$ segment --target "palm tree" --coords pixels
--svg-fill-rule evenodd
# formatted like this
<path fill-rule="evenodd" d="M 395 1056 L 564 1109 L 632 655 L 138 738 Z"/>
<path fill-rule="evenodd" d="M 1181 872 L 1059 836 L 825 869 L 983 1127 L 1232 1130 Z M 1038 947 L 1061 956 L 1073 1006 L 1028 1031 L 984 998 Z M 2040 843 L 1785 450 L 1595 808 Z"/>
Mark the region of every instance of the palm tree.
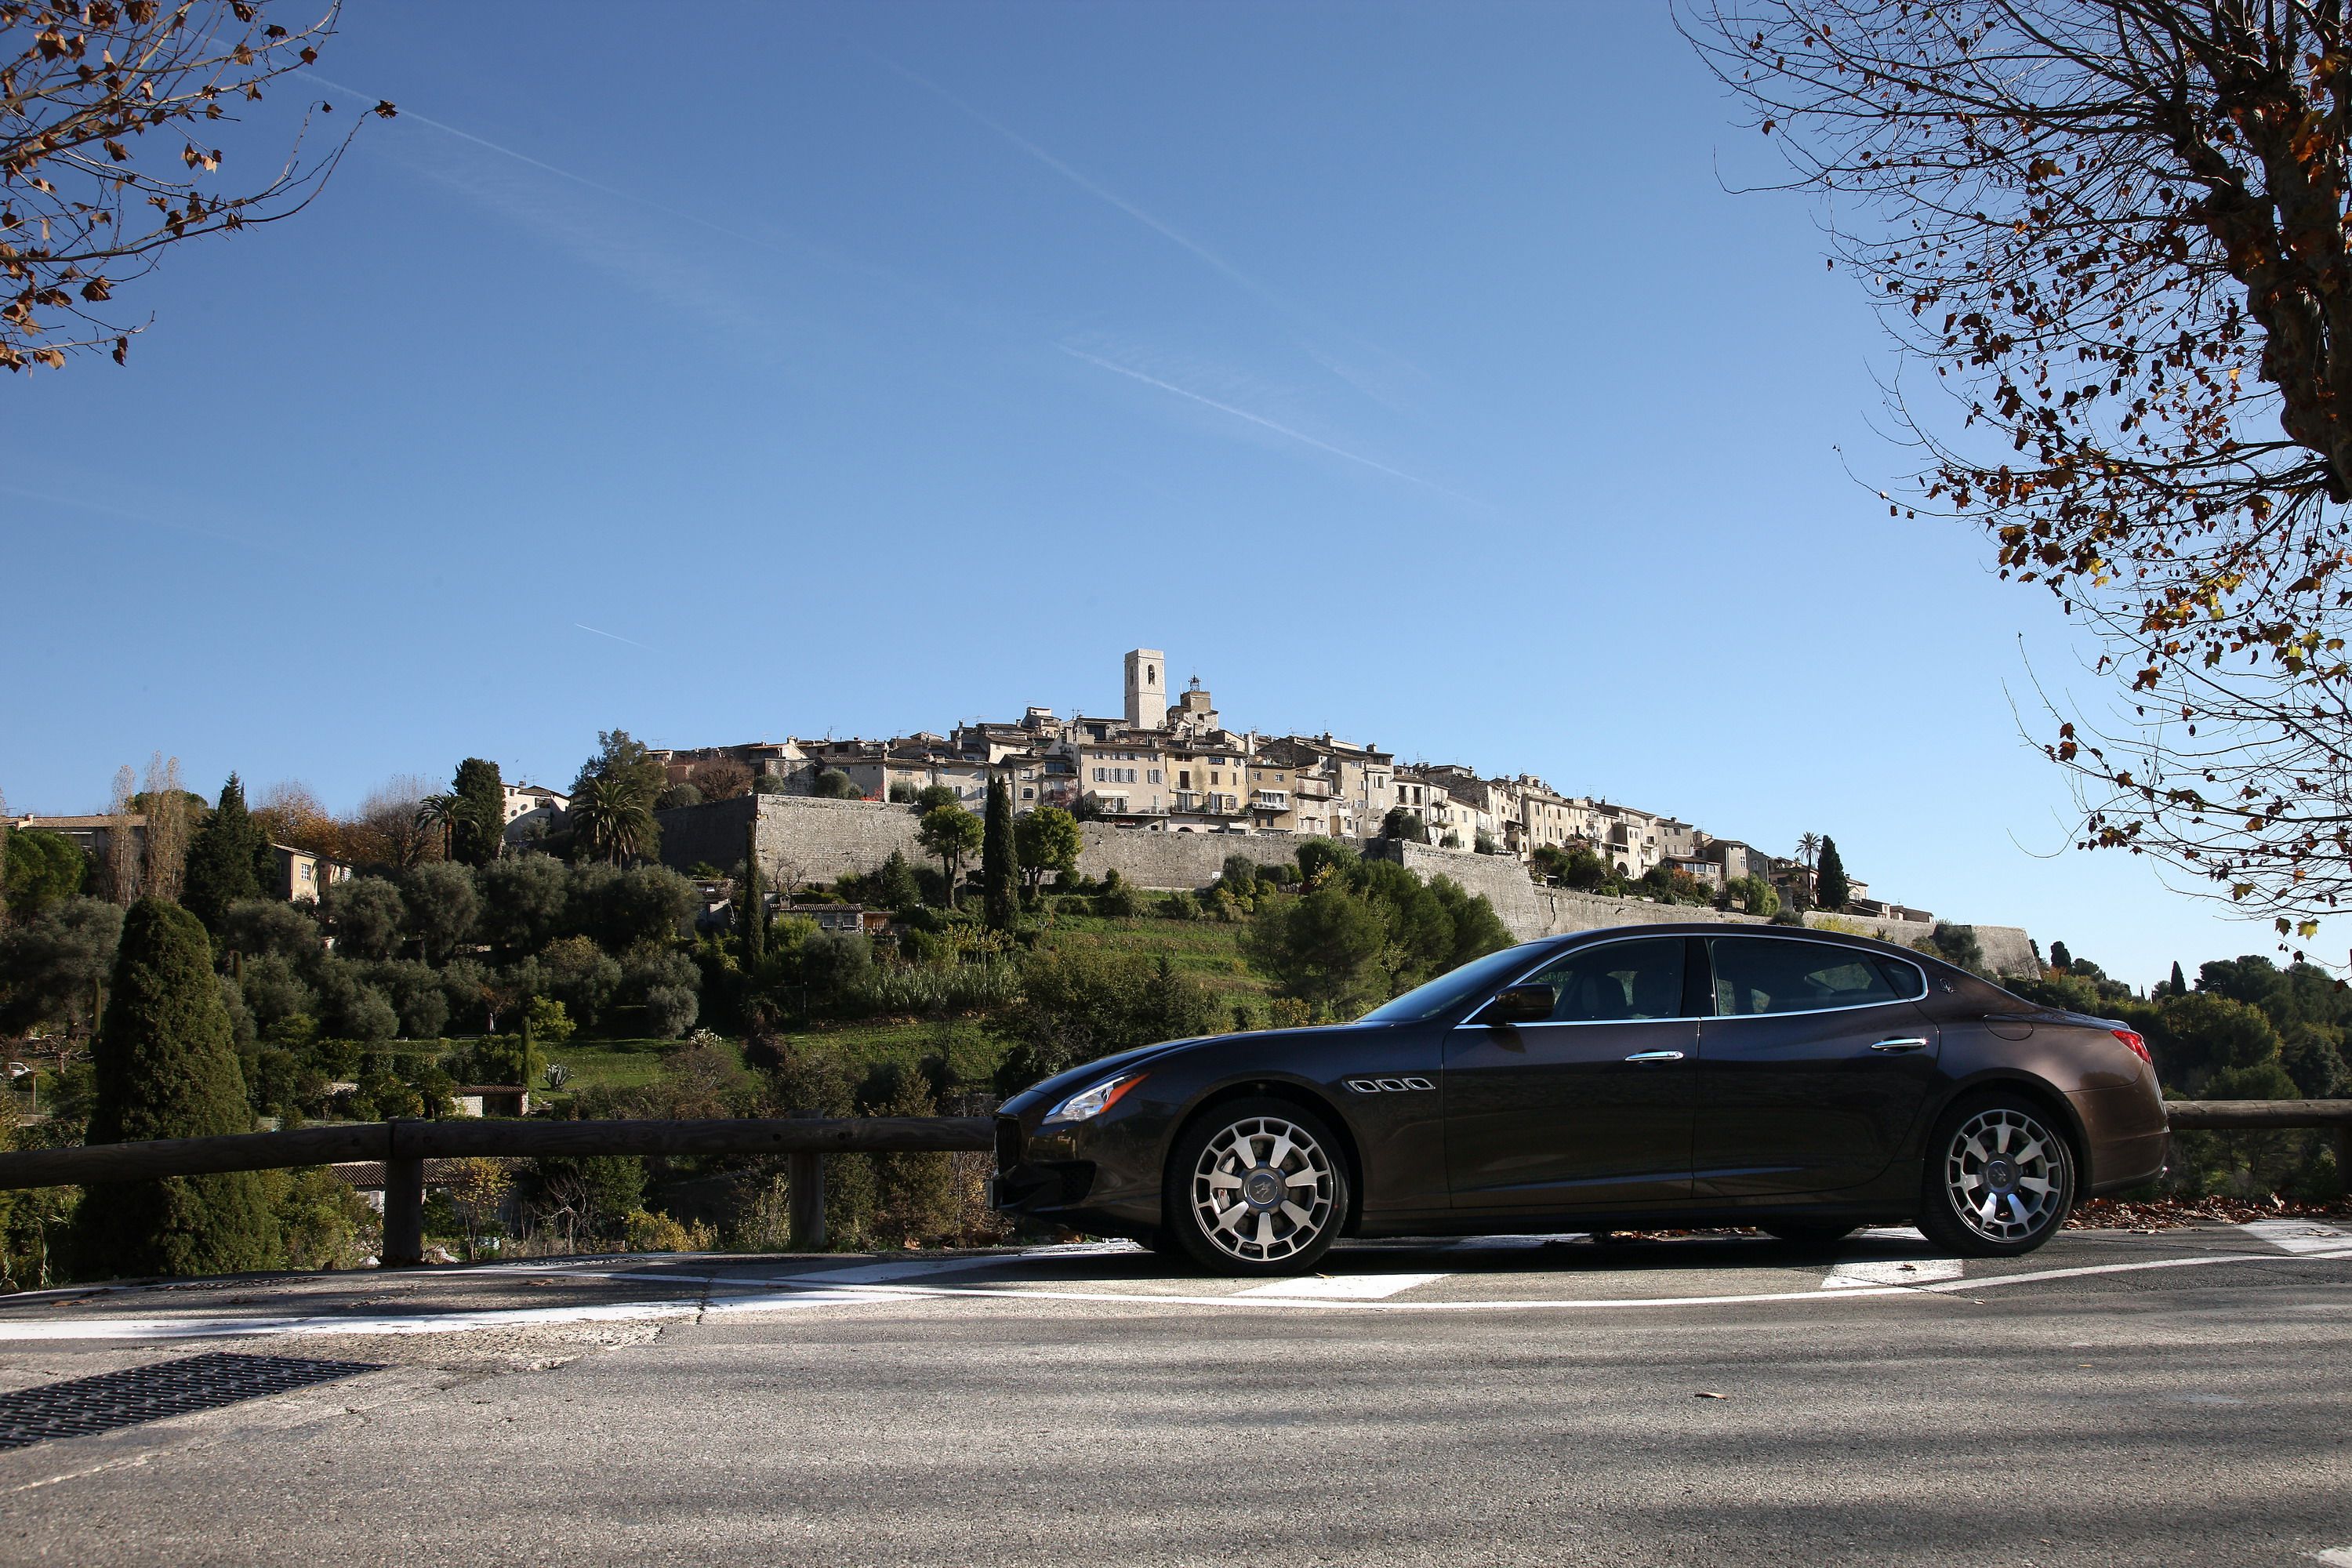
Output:
<path fill-rule="evenodd" d="M 463 814 L 466 803 L 461 796 L 452 794 L 437 794 L 425 796 L 419 805 L 415 820 L 418 830 L 428 833 L 436 829 L 441 833 L 445 859 L 452 858 L 454 829 Z"/>
<path fill-rule="evenodd" d="M 614 863 L 643 857 L 654 842 L 656 829 L 649 804 L 635 780 L 625 777 L 597 777 L 587 780 L 574 796 L 568 816 L 575 823 L 582 843 L 593 856 Z"/>
<path fill-rule="evenodd" d="M 1822 841 L 1822 835 L 1812 832 L 1806 832 L 1801 836 L 1798 847 L 1799 858 L 1809 869 L 1812 868 Z"/>

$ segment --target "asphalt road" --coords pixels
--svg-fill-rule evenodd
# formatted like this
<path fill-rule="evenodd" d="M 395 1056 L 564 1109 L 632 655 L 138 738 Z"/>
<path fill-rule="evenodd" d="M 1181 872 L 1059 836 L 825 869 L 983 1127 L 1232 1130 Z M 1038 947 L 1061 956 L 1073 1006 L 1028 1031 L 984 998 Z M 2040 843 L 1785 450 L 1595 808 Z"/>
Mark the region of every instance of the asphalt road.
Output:
<path fill-rule="evenodd" d="M 366 1361 L 382 1370 L 203 1413 L 0 1452 L 0 1561 L 87 1563 L 2352 1563 L 2352 1237 L 2289 1225 L 2141 1235 L 2073 1232 L 2030 1258 L 1991 1265 L 1937 1258 L 1916 1236 L 1876 1234 L 1819 1255 L 1758 1239 L 1360 1247 L 1334 1255 L 1328 1278 L 1266 1289 L 1168 1273 L 1147 1254 L 1084 1248 L 943 1260 L 686 1258 L 235 1281 L 0 1302 L 0 1394 L 215 1351 Z"/>

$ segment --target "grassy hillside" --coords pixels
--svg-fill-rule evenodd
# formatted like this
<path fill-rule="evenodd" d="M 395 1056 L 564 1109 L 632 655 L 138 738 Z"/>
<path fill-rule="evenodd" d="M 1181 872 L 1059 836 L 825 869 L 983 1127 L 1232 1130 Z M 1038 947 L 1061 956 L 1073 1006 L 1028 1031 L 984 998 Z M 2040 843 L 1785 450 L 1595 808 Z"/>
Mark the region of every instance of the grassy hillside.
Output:
<path fill-rule="evenodd" d="M 1243 924 L 1202 921 L 1057 915 L 1040 941 L 1047 947 L 1084 945 L 1167 958 L 1176 970 L 1196 978 L 1216 994 L 1223 1010 L 1248 1006 L 1262 1024 L 1269 988 L 1264 979 L 1250 971 L 1240 951 Z M 943 1058 L 962 1082 L 983 1081 L 992 1075 L 1003 1047 L 978 1017 L 947 1018 L 883 1018 L 820 1023 L 793 1033 L 793 1038 L 839 1052 L 858 1070 L 894 1062 L 910 1065 L 927 1057 Z M 598 1086 L 626 1088 L 651 1082 L 658 1074 L 660 1060 L 679 1042 L 646 1039 L 576 1039 L 545 1053 L 571 1069 L 566 1091 Z"/>

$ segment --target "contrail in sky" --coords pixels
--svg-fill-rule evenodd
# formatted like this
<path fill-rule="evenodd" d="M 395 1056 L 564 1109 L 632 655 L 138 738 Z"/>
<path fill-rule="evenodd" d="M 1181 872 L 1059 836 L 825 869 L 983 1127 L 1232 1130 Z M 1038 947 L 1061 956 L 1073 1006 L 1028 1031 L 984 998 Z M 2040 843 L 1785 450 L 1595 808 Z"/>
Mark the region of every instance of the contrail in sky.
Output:
<path fill-rule="evenodd" d="M 1167 238 L 1244 289 L 1273 303 L 1280 303 L 1269 289 L 1194 240 L 1093 179 L 929 79 L 867 48 L 862 51 L 888 69 L 926 90 L 992 132 L 1081 189 L 1113 206 Z"/>
<path fill-rule="evenodd" d="M 520 163 L 600 193 L 631 202 L 648 210 L 690 223 L 746 244 L 784 254 L 788 248 L 775 242 L 740 231 L 688 212 L 665 205 L 632 192 L 606 184 L 492 142 L 404 107 L 399 110 L 398 119 L 415 121 Z M 359 100 L 368 96 L 307 69 L 291 73 Z"/>
<path fill-rule="evenodd" d="M 1185 388 L 1076 349 L 1061 344 L 1063 353 L 1084 362 L 1210 407 L 1265 428 L 1292 440 L 1401 479 L 1453 496 L 1456 493 L 1418 477 L 1333 445 L 1248 411 L 1207 397 Z"/>
<path fill-rule="evenodd" d="M 659 651 L 648 646 L 627 637 L 580 623 L 572 623 L 579 629 L 638 647 L 646 651 Z"/>

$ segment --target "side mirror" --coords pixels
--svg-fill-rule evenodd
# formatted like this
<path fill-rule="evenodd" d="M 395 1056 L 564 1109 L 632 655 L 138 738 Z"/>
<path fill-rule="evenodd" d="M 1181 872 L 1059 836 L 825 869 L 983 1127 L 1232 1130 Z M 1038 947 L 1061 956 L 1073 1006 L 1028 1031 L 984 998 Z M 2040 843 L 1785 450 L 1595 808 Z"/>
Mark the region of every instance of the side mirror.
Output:
<path fill-rule="evenodd" d="M 1488 1024 L 1514 1024 L 1545 1022 L 1551 1017 L 1557 1006 L 1557 997 L 1551 987 L 1544 984 L 1521 984 L 1507 988 L 1500 992 L 1482 1013 L 1478 1022 Z"/>

